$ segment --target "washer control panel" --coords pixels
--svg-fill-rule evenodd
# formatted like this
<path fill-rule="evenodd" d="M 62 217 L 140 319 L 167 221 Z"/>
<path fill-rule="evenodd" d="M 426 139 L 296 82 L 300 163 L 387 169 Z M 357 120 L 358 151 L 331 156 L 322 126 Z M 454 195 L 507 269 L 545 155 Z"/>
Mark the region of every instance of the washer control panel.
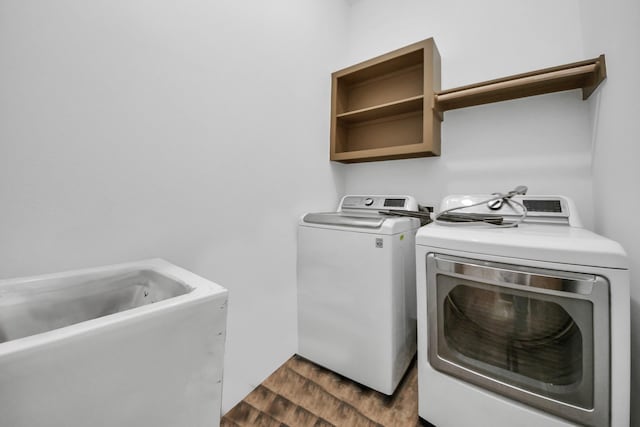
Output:
<path fill-rule="evenodd" d="M 338 211 L 349 210 L 360 210 L 364 209 L 369 210 L 393 210 L 418 211 L 418 204 L 414 197 L 408 196 L 389 196 L 375 195 L 363 196 L 349 195 L 343 197 L 338 208 Z"/>

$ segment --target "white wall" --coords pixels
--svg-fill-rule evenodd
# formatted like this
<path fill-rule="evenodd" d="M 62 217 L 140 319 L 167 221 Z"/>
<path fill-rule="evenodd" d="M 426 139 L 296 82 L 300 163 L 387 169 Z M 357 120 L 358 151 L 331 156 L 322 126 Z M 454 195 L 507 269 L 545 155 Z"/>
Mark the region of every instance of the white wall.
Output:
<path fill-rule="evenodd" d="M 442 153 L 440 157 L 356 164 L 345 166 L 346 193 L 406 193 L 416 196 L 422 204 L 437 205 L 443 196 L 453 193 L 506 191 L 520 184 L 528 185 L 530 194 L 560 193 L 574 198 L 586 225 L 593 226 L 591 171 L 591 130 L 588 104 L 581 101 L 581 93 L 577 90 L 445 112 L 442 128 Z M 434 37 L 442 58 L 442 89 L 449 88 L 585 59 L 583 55 L 577 0 L 560 2 L 549 0 L 533 2 L 515 2 L 508 0 L 473 2 L 458 0 L 443 2 L 412 0 L 387 1 L 381 0 L 360 0 L 353 3 L 349 23 L 349 55 L 343 66 L 349 65 L 428 37 Z"/>
<path fill-rule="evenodd" d="M 640 181 L 640 122 L 639 118 L 640 86 L 638 82 L 638 71 L 640 67 L 640 51 L 637 46 L 640 39 L 640 4 L 635 0 L 616 0 L 605 4 L 595 0 L 581 1 L 581 13 L 586 55 L 592 57 L 602 53 L 606 54 L 607 71 L 608 77 L 597 97 L 590 101 L 593 115 L 594 137 L 593 164 L 595 223 L 596 231 L 618 241 L 625 247 L 631 262 L 632 373 L 631 380 L 631 425 L 640 426 L 640 320 L 640 223 L 636 219 L 636 213 L 640 212 L 640 192 L 638 188 Z"/>
<path fill-rule="evenodd" d="M 296 350 L 295 239 L 297 217 L 306 210 L 323 210 L 335 205 L 343 184 L 328 161 L 330 72 L 338 67 L 334 60 L 344 39 L 346 4 L 339 0 L 218 1 L 182 0 L 77 1 L 3 0 L 0 9 L 0 277 L 7 278 L 160 256 L 228 287 L 230 296 L 223 410 L 232 406 Z"/>

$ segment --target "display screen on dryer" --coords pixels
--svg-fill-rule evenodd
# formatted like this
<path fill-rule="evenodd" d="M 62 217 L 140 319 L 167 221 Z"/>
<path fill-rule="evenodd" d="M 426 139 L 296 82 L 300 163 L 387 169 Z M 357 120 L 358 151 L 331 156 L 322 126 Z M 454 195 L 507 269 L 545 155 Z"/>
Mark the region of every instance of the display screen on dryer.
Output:
<path fill-rule="evenodd" d="M 562 212 L 562 208 L 560 200 L 550 200 L 530 199 L 526 199 L 522 201 L 528 211 L 533 212 L 543 212 L 560 213 Z"/>
<path fill-rule="evenodd" d="M 385 199 L 384 204 L 385 207 L 404 207 L 405 205 L 405 199 Z"/>

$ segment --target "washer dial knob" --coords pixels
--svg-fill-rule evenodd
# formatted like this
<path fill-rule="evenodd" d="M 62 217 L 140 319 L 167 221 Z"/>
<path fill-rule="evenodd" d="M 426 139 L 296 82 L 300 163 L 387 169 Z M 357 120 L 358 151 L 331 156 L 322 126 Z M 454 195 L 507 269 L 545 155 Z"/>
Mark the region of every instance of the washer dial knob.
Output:
<path fill-rule="evenodd" d="M 364 202 L 365 206 L 369 206 L 373 205 L 374 201 L 374 199 L 372 198 L 366 198 Z"/>

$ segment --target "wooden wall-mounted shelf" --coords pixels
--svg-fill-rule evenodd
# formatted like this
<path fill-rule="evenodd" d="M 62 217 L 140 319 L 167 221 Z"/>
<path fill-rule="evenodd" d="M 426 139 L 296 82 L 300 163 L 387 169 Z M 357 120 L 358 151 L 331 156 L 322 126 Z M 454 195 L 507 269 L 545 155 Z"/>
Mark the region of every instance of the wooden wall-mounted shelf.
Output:
<path fill-rule="evenodd" d="M 442 91 L 435 93 L 435 109 L 439 113 L 449 110 L 490 103 L 525 97 L 574 89 L 582 89 L 583 99 L 587 99 L 606 77 L 606 67 L 604 55 L 600 55 L 598 58 L 540 70 Z"/>
<path fill-rule="evenodd" d="M 440 119 L 434 110 L 434 92 L 440 89 L 440 57 L 433 39 L 428 39 L 339 71 L 332 73 L 331 135 L 330 160 L 347 163 L 440 155 Z"/>
<path fill-rule="evenodd" d="M 440 155 L 440 125 L 445 111 L 472 106 L 573 89 L 582 89 L 583 99 L 587 99 L 606 77 L 606 67 L 604 55 L 588 60 L 511 76 L 447 90 L 440 91 L 440 56 L 434 41 L 430 38 L 336 72 L 332 74 L 331 131 L 330 160 L 347 163 L 431 156 Z"/>

